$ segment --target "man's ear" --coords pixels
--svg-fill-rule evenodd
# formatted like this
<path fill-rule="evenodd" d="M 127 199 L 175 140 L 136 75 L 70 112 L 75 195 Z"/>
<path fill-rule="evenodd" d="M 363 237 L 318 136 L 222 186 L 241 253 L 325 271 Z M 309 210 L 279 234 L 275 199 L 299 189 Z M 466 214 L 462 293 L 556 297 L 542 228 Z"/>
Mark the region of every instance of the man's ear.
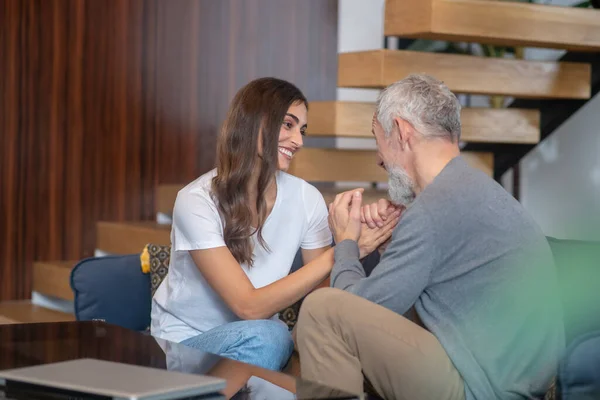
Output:
<path fill-rule="evenodd" d="M 410 124 L 402 118 L 394 118 L 394 131 L 395 138 L 402 149 L 404 149 L 408 144 L 409 137 L 410 133 L 409 134 L 410 129 L 409 128 Z"/>
<path fill-rule="evenodd" d="M 407 147 L 412 145 L 412 141 L 414 140 L 415 136 L 415 129 L 413 125 L 409 122 L 401 118 L 395 118 L 395 124 L 398 131 L 398 139 L 403 149 Z"/>

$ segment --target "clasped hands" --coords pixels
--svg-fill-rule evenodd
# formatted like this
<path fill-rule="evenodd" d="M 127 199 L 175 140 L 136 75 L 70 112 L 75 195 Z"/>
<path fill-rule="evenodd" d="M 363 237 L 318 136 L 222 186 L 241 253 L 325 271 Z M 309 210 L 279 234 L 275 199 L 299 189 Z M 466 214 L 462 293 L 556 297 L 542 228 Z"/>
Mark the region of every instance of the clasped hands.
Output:
<path fill-rule="evenodd" d="M 391 203 L 385 199 L 381 199 L 376 203 L 362 206 L 362 196 L 364 189 L 360 188 L 338 194 L 329 206 L 329 225 L 336 243 L 349 239 L 358 242 L 361 260 L 376 249 L 382 250 L 389 243 L 393 230 L 397 224 L 404 209 Z"/>

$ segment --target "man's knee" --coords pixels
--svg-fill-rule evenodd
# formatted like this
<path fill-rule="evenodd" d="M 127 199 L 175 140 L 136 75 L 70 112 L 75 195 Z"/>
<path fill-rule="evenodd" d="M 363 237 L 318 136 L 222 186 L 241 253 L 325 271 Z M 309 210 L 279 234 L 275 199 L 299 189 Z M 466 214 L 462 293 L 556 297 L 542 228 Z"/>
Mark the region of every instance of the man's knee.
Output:
<path fill-rule="evenodd" d="M 302 304 L 299 315 L 298 323 L 306 323 L 306 320 L 317 319 L 325 317 L 329 317 L 333 314 L 339 312 L 341 304 L 343 304 L 343 300 L 348 294 L 342 290 L 333 288 L 322 288 L 313 292 L 306 297 Z"/>

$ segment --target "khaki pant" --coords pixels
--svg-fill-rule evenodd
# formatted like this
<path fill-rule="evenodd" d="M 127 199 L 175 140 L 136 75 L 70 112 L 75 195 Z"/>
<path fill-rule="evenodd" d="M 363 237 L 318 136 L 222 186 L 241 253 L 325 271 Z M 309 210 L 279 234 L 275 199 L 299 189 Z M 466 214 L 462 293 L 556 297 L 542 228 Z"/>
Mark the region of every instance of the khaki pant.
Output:
<path fill-rule="evenodd" d="M 402 316 L 387 309 L 357 296 L 337 289 L 327 288 L 317 290 L 306 298 L 302 306 L 297 327 L 297 337 L 302 378 L 355 393 L 363 393 L 365 379 L 376 393 L 386 399 L 428 400 L 464 400 L 464 385 L 461 377 L 435 336 L 426 330 Z"/>

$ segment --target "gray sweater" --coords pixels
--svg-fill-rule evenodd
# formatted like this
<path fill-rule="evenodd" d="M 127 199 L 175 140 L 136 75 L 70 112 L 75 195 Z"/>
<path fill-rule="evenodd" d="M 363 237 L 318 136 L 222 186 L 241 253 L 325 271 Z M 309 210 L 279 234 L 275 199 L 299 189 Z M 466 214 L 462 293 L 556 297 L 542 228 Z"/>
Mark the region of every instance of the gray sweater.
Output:
<path fill-rule="evenodd" d="M 404 213 L 380 262 L 368 277 L 362 267 L 356 242 L 347 240 L 335 246 L 335 263 L 331 276 L 331 285 L 363 297 L 400 314 L 405 314 L 413 305 L 427 329 L 437 337 L 464 380 L 466 399 L 488 400 L 495 399 L 520 399 L 542 396 L 556 372 L 558 361 L 564 347 L 564 330 L 558 298 L 557 281 L 551 251 L 544 235 L 518 202 L 499 185 L 483 173 L 470 167 L 460 156 L 452 160 Z"/>

